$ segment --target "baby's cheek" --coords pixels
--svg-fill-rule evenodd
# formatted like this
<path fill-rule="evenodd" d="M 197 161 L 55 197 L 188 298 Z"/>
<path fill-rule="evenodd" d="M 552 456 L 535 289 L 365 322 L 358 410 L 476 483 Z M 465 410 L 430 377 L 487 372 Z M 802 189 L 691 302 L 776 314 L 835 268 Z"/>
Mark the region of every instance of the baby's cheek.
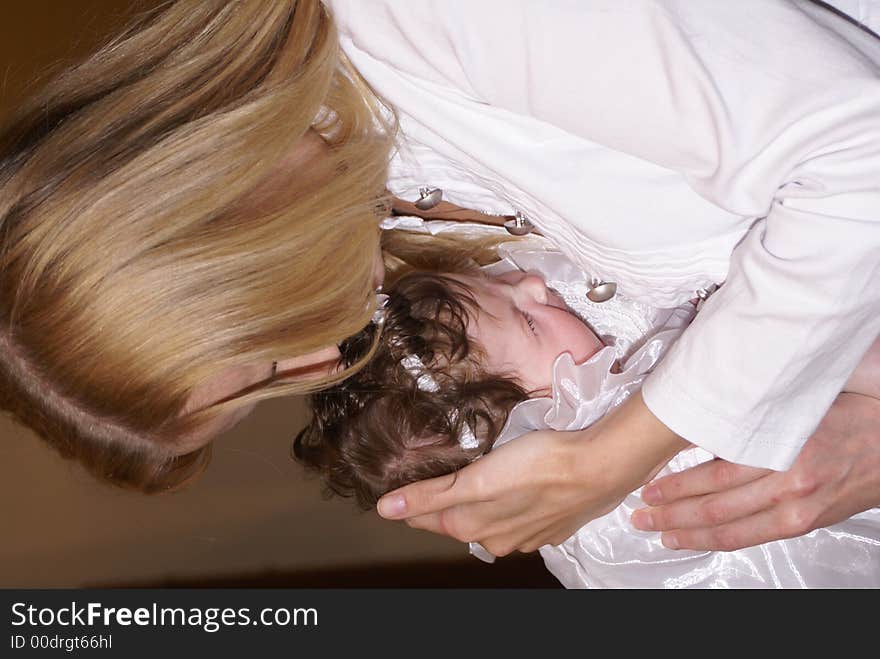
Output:
<path fill-rule="evenodd" d="M 581 324 L 576 327 L 570 328 L 572 333 L 568 341 L 569 346 L 568 351 L 571 352 L 576 363 L 581 363 L 589 359 L 605 346 L 595 333 L 585 325 Z"/>
<path fill-rule="evenodd" d="M 590 330 L 590 335 L 592 343 L 591 346 L 590 354 L 588 358 L 593 356 L 603 348 L 605 347 L 605 343 L 594 333 Z"/>
<path fill-rule="evenodd" d="M 552 379 L 553 365 L 556 359 L 561 353 L 553 355 L 548 353 L 540 360 L 540 364 L 536 363 L 532 365 L 521 379 L 526 390 L 532 392 L 538 392 L 549 393 L 552 386 Z"/>

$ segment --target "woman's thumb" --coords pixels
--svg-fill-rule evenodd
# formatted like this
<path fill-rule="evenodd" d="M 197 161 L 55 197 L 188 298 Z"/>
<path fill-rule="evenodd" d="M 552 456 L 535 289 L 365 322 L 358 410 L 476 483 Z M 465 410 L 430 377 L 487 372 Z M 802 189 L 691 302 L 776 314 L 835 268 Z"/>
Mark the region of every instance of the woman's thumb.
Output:
<path fill-rule="evenodd" d="M 385 494 L 377 503 L 377 510 L 380 516 L 387 519 L 398 520 L 441 511 L 457 503 L 458 494 L 454 488 L 457 478 L 456 472 L 427 480 L 414 483 Z"/>

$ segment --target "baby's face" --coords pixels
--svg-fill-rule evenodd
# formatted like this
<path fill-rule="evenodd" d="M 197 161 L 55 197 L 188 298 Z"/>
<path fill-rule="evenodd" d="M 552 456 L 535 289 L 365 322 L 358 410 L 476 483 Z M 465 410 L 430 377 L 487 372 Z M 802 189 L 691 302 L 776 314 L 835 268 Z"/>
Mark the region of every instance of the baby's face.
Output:
<path fill-rule="evenodd" d="M 577 363 L 584 362 L 605 346 L 591 329 L 569 310 L 560 297 L 548 289 L 541 277 L 516 271 L 496 278 L 463 278 L 473 291 L 479 309 L 467 328 L 469 332 L 484 348 L 489 372 L 514 377 L 528 392 L 549 393 L 552 380 L 552 367 L 558 355 L 569 352 Z"/>

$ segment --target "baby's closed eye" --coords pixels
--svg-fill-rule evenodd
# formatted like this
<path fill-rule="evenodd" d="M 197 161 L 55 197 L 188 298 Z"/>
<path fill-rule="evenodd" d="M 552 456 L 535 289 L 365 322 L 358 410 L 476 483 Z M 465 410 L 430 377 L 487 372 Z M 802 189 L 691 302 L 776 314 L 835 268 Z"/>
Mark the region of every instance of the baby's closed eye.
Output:
<path fill-rule="evenodd" d="M 537 334 L 534 320 L 531 315 L 524 311 L 520 311 L 520 313 L 527 325 L 532 334 Z"/>

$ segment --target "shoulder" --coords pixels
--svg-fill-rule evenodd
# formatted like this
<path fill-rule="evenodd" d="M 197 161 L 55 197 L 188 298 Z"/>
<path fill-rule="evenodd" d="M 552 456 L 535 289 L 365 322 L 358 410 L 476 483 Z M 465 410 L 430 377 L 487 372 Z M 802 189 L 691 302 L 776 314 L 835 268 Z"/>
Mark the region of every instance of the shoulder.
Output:
<path fill-rule="evenodd" d="M 663 10 L 660 0 L 644 0 L 634 3 L 621 3 L 617 0 L 592 0 L 588 4 L 578 0 L 557 0 L 553 2 L 538 0 L 445 0 L 438 2 L 431 0 L 324 0 L 336 20 L 345 50 L 351 56 L 351 50 L 380 62 L 407 75 L 449 87 L 470 90 L 488 80 L 509 76 L 518 77 L 525 51 L 538 60 L 557 52 L 560 44 L 590 44 L 591 40 L 584 30 L 604 32 L 621 28 L 630 31 L 640 29 L 636 17 Z M 554 62 L 554 66 L 575 65 L 563 60 Z M 544 62 L 532 61 L 533 66 L 543 67 Z M 544 47 L 555 42 L 558 48 Z M 577 62 L 577 68 L 583 69 L 583 62 Z"/>
<path fill-rule="evenodd" d="M 803 69 L 823 71 L 833 69 L 835 73 L 865 64 L 857 54 L 840 47 L 842 39 L 875 51 L 880 41 L 846 21 L 824 6 L 807 0 L 742 0 L 732 3 L 680 0 L 590 0 L 479 0 L 372 0 L 324 0 L 336 18 L 345 51 L 417 80 L 459 90 L 474 99 L 527 111 L 530 104 L 523 101 L 522 87 L 544 93 L 551 89 L 557 103 L 565 103 L 566 89 L 577 97 L 576 84 L 594 89 L 616 88 L 624 84 L 633 90 L 651 78 L 682 78 L 706 76 L 705 67 L 763 70 L 783 68 L 788 76 L 793 66 L 808 78 Z"/>

